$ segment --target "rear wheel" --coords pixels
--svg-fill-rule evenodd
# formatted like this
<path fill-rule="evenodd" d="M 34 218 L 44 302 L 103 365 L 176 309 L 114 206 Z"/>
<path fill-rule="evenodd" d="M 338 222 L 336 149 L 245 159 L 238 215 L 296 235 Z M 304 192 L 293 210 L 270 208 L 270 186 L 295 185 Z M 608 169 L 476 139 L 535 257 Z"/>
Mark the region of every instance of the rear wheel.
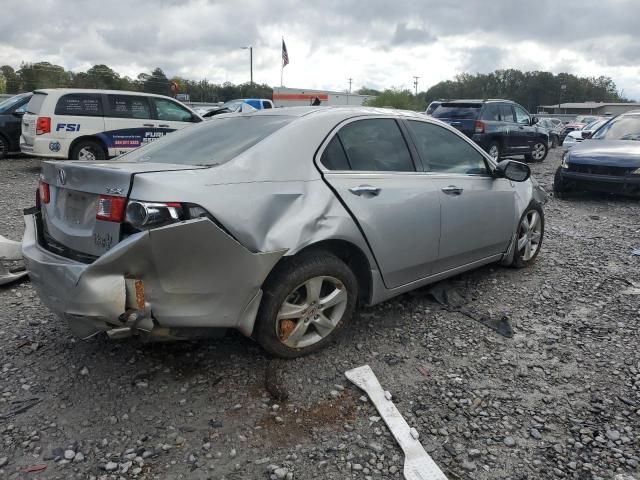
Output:
<path fill-rule="evenodd" d="M 538 140 L 533 146 L 531 153 L 525 155 L 525 160 L 530 161 L 538 162 L 542 162 L 546 158 L 548 151 L 548 147 L 545 141 Z"/>
<path fill-rule="evenodd" d="M 358 291 L 358 283 L 353 271 L 341 260 L 327 252 L 308 252 L 287 260 L 270 278 L 264 288 L 264 295 L 256 323 L 255 332 L 256 340 L 270 353 L 283 358 L 293 358 L 317 351 L 336 339 L 350 319 L 356 307 Z"/>
<path fill-rule="evenodd" d="M 106 158 L 106 152 L 100 143 L 92 140 L 82 140 L 74 147 L 69 158 L 76 160 L 88 161 L 105 160 Z"/>
<path fill-rule="evenodd" d="M 555 135 L 552 136 L 551 144 L 551 148 L 555 148 L 558 147 L 559 142 L 559 138 Z"/>
<path fill-rule="evenodd" d="M 544 214 L 542 208 L 537 205 L 530 205 L 522 216 L 518 226 L 514 258 L 512 265 L 518 268 L 524 268 L 534 263 L 541 248 L 544 234 Z"/>
<path fill-rule="evenodd" d="M 501 148 L 499 143 L 495 141 L 491 142 L 487 150 L 489 154 L 496 162 L 499 161 L 501 153 Z"/>
<path fill-rule="evenodd" d="M 1 135 L 0 136 L 0 159 L 2 159 L 6 157 L 8 153 L 9 147 L 8 143 L 5 138 Z"/>

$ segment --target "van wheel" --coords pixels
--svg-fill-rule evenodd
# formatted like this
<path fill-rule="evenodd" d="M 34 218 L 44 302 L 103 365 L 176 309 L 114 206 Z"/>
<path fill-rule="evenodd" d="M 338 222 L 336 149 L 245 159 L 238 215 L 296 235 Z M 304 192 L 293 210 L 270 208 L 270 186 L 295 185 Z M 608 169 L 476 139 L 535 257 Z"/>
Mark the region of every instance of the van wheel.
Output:
<path fill-rule="evenodd" d="M 90 140 L 82 140 L 73 149 L 73 150 L 69 159 L 85 161 L 98 161 L 106 159 L 106 154 L 104 149 L 100 143 Z"/>
<path fill-rule="evenodd" d="M 7 156 L 8 152 L 8 143 L 1 134 L 0 137 L 0 159 L 4 159 Z"/>
<path fill-rule="evenodd" d="M 541 162 L 546 158 L 548 151 L 548 147 L 546 142 L 541 141 L 537 141 L 533 146 L 531 153 L 524 155 L 526 161 L 530 161 Z"/>
<path fill-rule="evenodd" d="M 494 141 L 492 142 L 491 142 L 487 150 L 488 154 L 497 162 L 498 162 L 500 158 L 501 152 L 500 144 L 498 142 Z"/>
<path fill-rule="evenodd" d="M 523 214 L 518 225 L 514 257 L 512 265 L 517 268 L 524 268 L 534 263 L 541 248 L 544 234 L 544 214 L 542 209 L 539 205 L 531 204 Z"/>
<path fill-rule="evenodd" d="M 315 251 L 301 254 L 288 260 L 269 278 L 264 288 L 264 295 L 257 318 L 254 333 L 256 339 L 266 351 L 274 355 L 285 358 L 294 358 L 317 351 L 336 339 L 352 316 L 356 306 L 358 295 L 358 284 L 354 273 L 344 262 L 329 252 Z"/>

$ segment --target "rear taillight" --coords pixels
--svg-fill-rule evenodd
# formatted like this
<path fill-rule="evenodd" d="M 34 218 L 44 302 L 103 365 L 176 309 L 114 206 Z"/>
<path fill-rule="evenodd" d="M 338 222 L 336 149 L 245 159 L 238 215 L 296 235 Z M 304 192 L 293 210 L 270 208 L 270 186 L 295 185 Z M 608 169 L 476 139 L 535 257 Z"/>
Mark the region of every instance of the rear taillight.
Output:
<path fill-rule="evenodd" d="M 39 135 L 50 133 L 51 129 L 51 118 L 49 117 L 38 117 L 36 123 L 36 134 Z"/>
<path fill-rule="evenodd" d="M 119 197 L 104 195 L 100 195 L 96 215 L 96 219 L 111 222 L 121 223 L 124 220 L 125 214 L 126 197 Z"/>
<path fill-rule="evenodd" d="M 474 126 L 474 132 L 477 133 L 485 133 L 485 126 L 484 122 L 476 120 Z"/>
<path fill-rule="evenodd" d="M 42 204 L 48 204 L 50 201 L 50 193 L 49 184 L 41 180 L 38 187 L 36 199 L 36 204 L 38 207 Z"/>
<path fill-rule="evenodd" d="M 134 200 L 128 202 L 126 209 L 126 221 L 137 229 L 146 229 L 160 226 L 180 221 L 185 219 L 183 208 L 182 204 L 177 202 L 146 202 Z"/>

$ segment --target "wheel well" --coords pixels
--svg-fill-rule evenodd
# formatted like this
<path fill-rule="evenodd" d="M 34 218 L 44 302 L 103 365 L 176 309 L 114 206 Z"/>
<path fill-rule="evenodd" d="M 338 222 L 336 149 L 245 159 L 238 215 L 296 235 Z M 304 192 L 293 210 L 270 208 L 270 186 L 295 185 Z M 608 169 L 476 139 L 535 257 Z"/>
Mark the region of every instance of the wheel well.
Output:
<path fill-rule="evenodd" d="M 283 257 L 274 268 L 265 281 L 266 284 L 274 272 L 285 262 L 292 261 L 300 255 L 312 251 L 323 251 L 331 253 L 340 259 L 348 265 L 354 273 L 358 281 L 359 295 L 359 301 L 369 303 L 371 299 L 372 289 L 372 279 L 369 262 L 363 251 L 358 247 L 348 241 L 333 239 L 318 242 L 308 246 L 296 253 L 295 255 Z"/>
<path fill-rule="evenodd" d="M 11 144 L 7 136 L 2 133 L 0 133 L 0 138 L 5 141 L 7 152 L 6 152 L 7 154 L 10 150 L 11 152 Z"/>
<path fill-rule="evenodd" d="M 69 153 L 67 154 L 71 157 L 74 149 L 80 142 L 89 140 L 90 141 L 97 143 L 101 146 L 104 151 L 106 156 L 108 157 L 108 150 L 104 142 L 99 138 L 95 136 L 82 136 L 74 139 L 69 148 Z"/>

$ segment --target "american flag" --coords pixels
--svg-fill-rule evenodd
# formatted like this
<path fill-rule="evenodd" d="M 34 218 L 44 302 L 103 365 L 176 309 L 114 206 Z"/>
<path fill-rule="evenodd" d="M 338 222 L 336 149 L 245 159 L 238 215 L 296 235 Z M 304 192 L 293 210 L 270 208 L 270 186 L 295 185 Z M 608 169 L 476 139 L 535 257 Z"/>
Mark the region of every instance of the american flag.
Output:
<path fill-rule="evenodd" d="M 286 45 L 283 38 L 282 43 L 282 65 L 283 67 L 289 64 L 289 58 L 287 50 Z"/>

